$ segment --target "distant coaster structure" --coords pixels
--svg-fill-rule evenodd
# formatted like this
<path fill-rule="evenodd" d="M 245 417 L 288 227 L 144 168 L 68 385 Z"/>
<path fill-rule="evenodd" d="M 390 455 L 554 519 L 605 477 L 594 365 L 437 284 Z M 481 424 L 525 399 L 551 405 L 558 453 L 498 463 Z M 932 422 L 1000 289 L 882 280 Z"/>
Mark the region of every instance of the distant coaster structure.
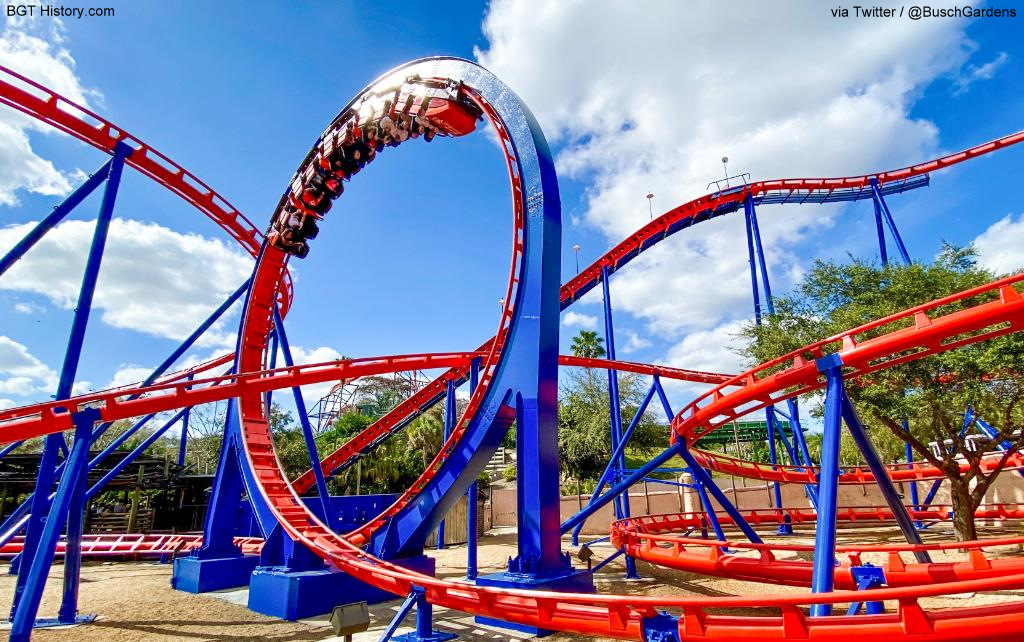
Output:
<path fill-rule="evenodd" d="M 743 211 L 756 320 L 774 304 L 755 210 L 762 205 L 873 200 L 881 260 L 888 261 L 887 228 L 902 261 L 911 261 L 885 197 L 928 185 L 930 173 L 1023 141 L 1024 131 L 913 167 L 863 176 L 746 182 L 687 202 L 658 216 L 560 287 L 561 209 L 553 161 L 541 129 L 522 101 L 496 77 L 471 61 L 433 57 L 398 67 L 367 86 L 333 119 L 301 164 L 277 206 L 266 235 L 200 179 L 119 127 L 11 70 L 1 71 L 0 101 L 111 154 L 113 158 L 0 258 L 0 277 L 101 184 L 104 196 L 54 400 L 0 411 L 1 458 L 26 439 L 46 436 L 36 491 L 0 526 L 0 554 L 11 554 L 17 577 L 10 640 L 28 640 L 34 626 L 75 623 L 82 554 L 118 554 L 125 541 L 82 538 L 84 504 L 105 482 L 87 486 L 88 469 L 156 417 L 167 421 L 135 450 L 140 454 L 173 426 L 182 425 L 182 457 L 191 407 L 219 400 L 229 400 L 223 444 L 202 538 L 132 539 L 129 554 L 192 551 L 175 559 L 174 582 L 178 589 L 198 592 L 248 584 L 250 608 L 290 619 L 323 612 L 344 601 L 407 598 L 385 636 L 415 607 L 418 627 L 405 640 L 444 639 L 431 625 L 432 604 L 476 614 L 482 621 L 539 633 L 556 630 L 636 640 L 758 639 L 844 640 L 868 634 L 908 640 L 1017 640 L 1024 637 L 1024 602 L 955 609 L 924 609 L 919 600 L 944 594 L 1024 588 L 1024 558 L 987 559 L 982 547 L 1020 544 L 1021 537 L 937 545 L 922 543 L 915 521 L 949 518 L 950 507 L 931 503 L 944 473 L 923 462 L 882 464 L 844 390 L 846 381 L 878 370 L 1024 329 L 1023 273 L 925 304 L 832 337 L 737 376 L 618 361 L 609 285 L 611 275 L 663 239 L 710 218 Z M 354 145 L 373 154 L 415 138 L 402 122 L 445 136 L 468 135 L 480 118 L 488 120 L 506 161 L 512 196 L 511 264 L 496 335 L 472 351 L 375 357 L 296 366 L 283 325 L 295 293 L 287 269 L 291 254 L 304 256 L 334 198 L 369 159 L 352 165 Z M 142 383 L 112 390 L 71 395 L 123 167 L 128 166 L 166 187 L 217 223 L 254 258 L 253 274 Z M 475 481 L 514 420 L 518 453 L 518 552 L 504 573 L 477 575 L 475 534 L 471 528 L 466 582 L 436 578 L 424 544 L 463 495 L 475 496 Z M 557 436 L 558 365 L 607 370 L 613 455 L 587 507 L 564 522 L 560 518 Z M 446 442 L 418 480 L 387 506 L 328 495 L 327 482 L 436 403 L 445 403 Z M 320 458 L 299 386 L 401 372 L 444 371 L 335 452 Z M 622 554 L 633 576 L 637 557 L 672 568 L 812 588 L 810 593 L 709 598 L 596 594 L 592 573 Z M 684 460 L 705 510 L 690 514 L 631 517 L 628 490 L 678 456 Z M 603 292 L 607 360 L 558 356 L 558 314 L 600 284 Z M 692 448 L 698 438 L 749 413 L 765 411 L 771 464 L 758 464 Z M 291 388 L 312 467 L 293 481 L 286 478 L 276 455 L 267 415 L 272 391 Z M 610 537 L 618 552 L 590 569 L 575 569 L 560 540 L 609 503 L 618 517 Z M 173 371 L 174 365 L 227 309 L 240 300 L 243 308 L 236 351 L 192 368 Z M 636 470 L 625 467 L 625 450 L 633 431 L 656 397 L 672 426 L 667 449 Z M 710 470 L 773 483 L 775 508 L 743 512 L 711 481 Z M 836 545 L 838 521 L 896 522 L 908 543 L 879 546 Z M 799 424 L 798 395 L 823 390 L 826 410 L 821 462 L 812 461 Z M 617 372 L 649 375 L 652 384 L 630 425 L 621 426 Z M 36 620 L 47 575 L 58 551 L 64 556 L 64 589 L 57 619 Z M 842 509 L 836 499 L 840 483 L 877 484 L 888 505 L 869 509 Z M 755 526 L 768 525 L 784 535 L 797 523 L 815 523 L 815 547 L 765 543 Z M 661 384 L 663 378 L 706 384 L 713 388 L 676 414 Z M 840 471 L 837 448 L 843 422 L 854 436 L 867 465 Z M 116 420 L 135 419 L 131 429 L 96 456 L 89 447 Z M 810 508 L 782 507 L 781 483 L 804 484 Z M 985 467 L 1024 468 L 1024 459 L 1010 447 L 984 457 Z M 237 539 L 240 503 L 248 502 L 261 538 Z M 1015 504 L 979 508 L 980 517 L 1009 520 L 1023 516 Z M 929 552 L 954 548 L 969 552 L 965 562 L 933 563 Z M 454 392 L 467 383 L 469 406 L 457 417 Z M 813 563 L 779 559 L 778 552 L 813 552 Z M 913 504 L 905 506 L 893 483 L 910 482 Z M 862 563 L 867 552 L 888 555 L 883 568 Z M 924 502 L 915 493 L 919 481 L 934 482 Z M 711 526 L 716 540 L 686 536 Z M 846 615 L 831 614 L 835 604 L 849 605 Z M 748 540 L 726 539 L 729 528 Z M 788 441 L 780 417 L 793 428 Z M 778 443 L 791 463 L 779 461 Z"/>

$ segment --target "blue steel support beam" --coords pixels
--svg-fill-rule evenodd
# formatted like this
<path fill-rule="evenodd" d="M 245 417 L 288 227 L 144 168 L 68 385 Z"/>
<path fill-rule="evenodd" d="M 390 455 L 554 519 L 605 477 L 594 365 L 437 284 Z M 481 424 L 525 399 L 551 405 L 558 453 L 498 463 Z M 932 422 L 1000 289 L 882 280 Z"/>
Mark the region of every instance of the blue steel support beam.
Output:
<path fill-rule="evenodd" d="M 882 215 L 896 244 L 902 259 L 906 265 L 910 265 L 911 261 L 909 254 L 896 225 L 895 221 L 879 188 L 877 179 L 873 177 L 869 179 L 876 205 L 880 207 Z"/>
<path fill-rule="evenodd" d="M 920 510 L 920 506 L 918 488 L 916 480 L 909 482 L 912 507 L 916 510 Z M 908 468 L 913 469 L 913 464 L 914 460 L 912 447 L 910 443 L 906 441 L 905 446 L 905 454 L 908 464 Z M 905 432 L 909 434 L 910 432 L 909 424 L 907 420 L 902 420 L 902 426 Z"/>
<path fill-rule="evenodd" d="M 60 535 L 67 520 L 79 478 L 84 478 L 93 426 L 101 414 L 95 409 L 87 409 L 74 414 L 75 435 L 74 442 L 56 494 L 47 515 L 36 553 L 23 561 L 29 565 L 18 577 L 27 579 L 21 589 L 12 616 L 12 625 L 9 641 L 14 642 L 27 642 L 30 637 Z M 74 600 L 65 600 L 62 610 L 77 602 L 77 574 L 71 587 L 65 581 L 65 598 L 69 589 L 75 592 Z M 64 575 L 67 581 L 69 571 L 66 566 Z M 68 547 L 66 555 L 72 552 Z"/>
<path fill-rule="evenodd" d="M 594 498 L 593 502 L 561 524 L 561 533 L 565 533 L 582 523 L 594 513 L 605 505 L 610 502 L 613 497 L 641 480 L 670 459 L 686 449 L 684 443 L 675 443 L 643 466 L 635 470 L 627 477 L 606 493 L 598 497 Z"/>
<path fill-rule="evenodd" d="M 752 220 L 753 204 L 748 194 L 748 196 L 744 203 L 744 214 L 749 266 L 750 272 L 752 292 L 756 323 L 760 326 L 761 318 L 760 289 L 758 285 L 757 266 L 755 256 L 753 237 L 753 225 Z"/>
<path fill-rule="evenodd" d="M 124 457 L 89 488 L 85 494 L 85 499 L 89 500 L 93 498 L 111 481 L 115 478 L 158 439 L 175 423 L 182 418 L 187 409 L 183 409 L 170 418 L 162 427 L 156 430 L 127 455 Z"/>
<path fill-rule="evenodd" d="M 179 450 L 177 462 L 179 466 L 184 467 L 187 449 L 187 443 L 189 432 L 190 419 L 191 411 L 191 407 L 186 408 L 182 417 L 182 425 L 179 446 Z M 191 373 L 188 377 L 190 381 L 194 378 Z"/>
<path fill-rule="evenodd" d="M 798 445 L 798 449 L 802 456 L 803 464 L 807 466 L 813 466 L 814 463 L 811 457 L 805 437 L 803 433 L 799 415 L 799 407 L 794 399 L 787 400 L 789 415 L 789 419 L 795 444 Z"/>
<path fill-rule="evenodd" d="M 762 317 L 757 274 L 759 269 L 761 285 L 764 291 L 765 310 L 769 314 L 774 314 L 774 301 L 767 269 L 766 260 L 755 207 L 752 196 L 748 193 L 744 202 L 744 210 L 747 226 L 748 258 L 750 265 L 755 312 L 755 324 L 762 325 Z M 797 465 L 801 463 L 796 450 L 797 435 L 794 431 L 794 445 L 791 446 L 777 422 L 775 414 L 776 410 L 774 406 L 769 406 L 766 410 L 766 420 L 769 430 L 770 457 L 772 465 L 779 465 L 772 432 L 780 438 L 793 464 Z M 781 490 L 778 482 L 773 482 L 773 493 L 777 508 L 781 506 Z M 791 417 L 798 417 L 798 408 L 795 398 L 787 401 Z M 808 484 L 804 490 L 812 503 L 816 505 L 815 490 Z M 787 523 L 779 526 L 779 534 L 790 534 L 793 528 Z M 791 419 L 790 424 L 795 431 L 799 431 L 798 421 Z M 810 465 L 810 457 L 807 453 L 805 465 Z M 757 266 L 754 262 L 756 253 Z M 803 450 L 807 450 L 804 443 Z M 802 442 L 802 433 L 799 438 Z"/>
<path fill-rule="evenodd" d="M 106 185 L 84 270 L 83 277 L 55 396 L 58 400 L 70 398 L 77 372 L 101 264 L 125 159 L 133 152 L 132 148 L 123 142 L 116 146 L 105 177 Z M 55 477 L 56 453 L 65 446 L 63 434 L 47 435 L 34 494 L 20 567 L 27 563 L 34 567 L 44 529 L 44 515 L 50 511 L 50 494 Z M 28 578 L 19 572 L 12 613 L 17 609 L 21 595 L 26 589 Z M 89 441 L 82 446 L 87 458 L 93 432 L 91 423 L 85 434 Z M 66 552 L 72 558 L 80 554 L 80 550 Z M 69 471 L 66 465 L 61 479 L 67 478 Z M 66 501 L 71 502 L 73 498 L 69 487 Z M 74 505 L 71 510 L 84 510 L 83 506 Z M 70 568 L 75 568 L 76 562 L 72 559 Z M 62 514 L 61 527 L 67 514 Z M 65 574 L 65 585 L 70 581 Z M 79 581 L 76 575 L 73 582 Z"/>
<path fill-rule="evenodd" d="M 769 407 L 766 411 L 767 420 L 766 424 L 767 440 L 768 440 L 770 461 L 773 469 L 778 465 L 776 441 L 775 438 L 776 428 L 774 417 L 773 407 Z M 778 480 L 773 483 L 773 501 L 775 509 L 782 509 L 782 504 L 781 489 Z M 777 532 L 780 535 L 792 535 L 792 525 L 788 523 L 783 523 L 779 525 Z"/>
<path fill-rule="evenodd" d="M 975 417 L 974 420 L 976 426 L 988 437 L 993 440 L 997 439 L 999 431 L 979 417 Z M 1014 445 L 1008 440 L 1003 440 L 996 444 L 1000 450 L 1005 451 L 1012 447 Z"/>
<path fill-rule="evenodd" d="M 467 520 L 469 525 L 467 533 L 467 569 L 466 576 L 468 580 L 475 580 L 478 575 L 478 553 L 477 548 L 478 544 L 477 521 L 478 482 L 474 481 L 470 486 L 468 491 Z M 470 363 L 470 398 L 475 393 L 479 380 L 479 371 L 482 361 L 481 357 L 475 357 Z"/>
<path fill-rule="evenodd" d="M 455 382 L 449 378 L 446 384 L 445 409 L 443 427 L 442 443 L 446 443 L 455 425 L 456 419 L 456 409 Z M 444 539 L 445 537 L 445 520 L 441 520 L 436 535 L 436 550 L 443 550 L 445 547 Z"/>
<path fill-rule="evenodd" d="M 221 304 L 218 308 L 158 366 L 150 374 L 139 386 L 143 387 L 148 386 L 154 382 L 184 354 L 241 296 L 248 288 L 249 282 L 248 278 L 240 287 Z M 107 422 L 97 427 L 93 434 L 93 441 L 98 440 L 112 424 Z M 0 459 L 7 454 L 24 443 L 22 440 L 8 445 L 0 454 Z M 135 399 L 137 395 L 131 395 L 128 399 Z M 6 530 L 7 522 L 0 529 Z"/>
<path fill-rule="evenodd" d="M 931 505 L 937 493 L 941 486 L 941 484 L 944 480 L 940 478 L 940 479 L 935 480 L 932 486 L 926 496 L 921 506 L 926 507 Z"/>
<path fill-rule="evenodd" d="M 402 622 L 412 610 L 417 603 L 420 593 L 414 586 L 414 590 L 408 595 L 403 603 L 398 610 L 379 640 L 379 642 L 386 642 L 390 640 Z"/>
<path fill-rule="evenodd" d="M 878 243 L 881 262 L 884 266 L 888 266 L 888 255 L 884 230 L 883 218 L 880 205 L 878 198 L 874 196 L 874 190 L 872 190 L 872 198 Z"/>
<path fill-rule="evenodd" d="M 707 494 L 705 487 L 702 483 L 695 483 L 690 486 L 695 489 L 697 493 L 705 512 L 707 519 L 711 524 L 719 541 L 725 541 L 726 537 L 718 519 L 715 508 Z M 696 476 L 691 469 L 691 475 Z"/>
<path fill-rule="evenodd" d="M 617 371 L 608 369 L 609 420 L 610 439 L 613 450 L 617 448 L 621 437 L 621 418 Z M 609 277 L 609 272 L 606 265 L 602 270 L 603 310 L 605 333 L 606 357 L 611 360 L 615 360 L 614 335 L 613 321 L 611 311 Z M 628 507 L 623 507 L 623 498 L 617 496 L 614 500 L 616 518 L 621 519 L 628 516 Z M 624 468 L 624 464 L 613 458 L 610 462 L 613 469 Z M 624 501 L 628 503 L 628 493 Z"/>
<path fill-rule="evenodd" d="M 655 386 L 653 382 L 651 387 L 634 415 L 625 434 L 615 448 L 587 504 L 594 502 L 604 488 L 615 476 L 615 463 L 622 454 L 626 445 L 643 416 L 655 393 Z M 574 530 L 572 535 L 574 547 L 578 545 L 580 533 L 583 525 L 579 524 Z"/>
<path fill-rule="evenodd" d="M 621 470 L 625 469 L 625 461 L 624 448 L 626 440 L 622 432 L 622 422 L 617 370 L 609 369 L 608 375 L 609 412 L 611 437 L 611 444 L 618 456 L 613 455 L 610 464 L 616 469 L 615 478 L 621 479 Z M 607 266 L 602 266 L 603 307 L 605 328 L 605 339 L 607 358 L 614 361 L 616 357 L 612 308 L 610 296 L 609 270 Z M 631 517 L 628 486 L 619 498 L 616 498 L 617 514 L 618 519 Z M 626 578 L 631 579 L 639 578 L 634 558 L 626 556 Z"/>
<path fill-rule="evenodd" d="M 833 591 L 836 536 L 836 520 L 839 468 L 840 430 L 841 432 L 843 384 L 841 359 L 835 354 L 820 358 L 817 363 L 819 371 L 823 372 L 827 380 L 822 448 L 819 475 L 817 517 L 812 582 L 812 593 L 825 593 Z M 816 604 L 811 606 L 810 615 L 815 616 L 831 615 L 831 604 Z"/>
<path fill-rule="evenodd" d="M 657 391 L 662 407 L 667 419 L 671 422 L 674 417 L 674 413 L 661 383 L 659 375 L 655 374 L 653 377 L 654 385 Z"/>
<path fill-rule="evenodd" d="M 76 314 L 69 346 L 61 372 L 57 399 L 70 397 L 84 342 L 89 313 L 91 308 L 110 225 L 126 158 L 132 153 L 133 149 L 125 143 L 119 143 L 116 147 L 112 158 L 91 248 L 87 260 L 81 293 L 76 308 Z M 63 593 L 58 619 L 63 623 L 73 623 L 77 615 L 81 560 L 81 542 L 84 524 L 86 476 L 87 472 L 79 467 L 68 481 L 64 481 L 69 470 L 66 465 L 61 484 L 71 483 L 67 522 L 67 545 L 64 558 Z M 84 459 L 88 462 L 94 424 L 90 419 L 85 430 L 76 432 L 75 440 L 83 439 Z M 79 324 L 78 311 L 84 309 L 83 318 Z"/>
<path fill-rule="evenodd" d="M 762 543 L 761 539 L 719 487 L 712 479 L 710 474 L 697 462 L 683 443 L 683 447 L 679 449 L 679 454 L 689 468 L 696 484 L 701 485 L 711 494 L 725 512 L 733 519 L 735 524 L 748 539 L 751 543 Z"/>
<path fill-rule="evenodd" d="M 243 498 L 244 486 L 239 461 L 239 446 L 236 441 L 236 429 L 231 425 L 237 415 L 237 398 L 232 398 L 228 400 L 225 418 L 225 429 L 218 461 L 217 472 L 211 492 L 203 528 L 203 546 L 194 554 L 198 557 L 206 559 L 241 556 L 241 552 L 234 544 L 233 538 L 236 527 L 238 502 Z"/>
<path fill-rule="evenodd" d="M 899 495 L 886 468 L 879 457 L 848 395 L 843 389 L 841 399 L 841 412 L 848 428 L 862 454 L 908 543 L 913 544 L 923 544 L 920 535 L 907 511 L 902 499 Z M 928 551 L 915 551 L 914 555 L 919 563 L 930 563 L 931 559 Z"/>
<path fill-rule="evenodd" d="M 300 386 L 292 387 L 294 401 L 311 467 L 313 471 L 319 498 L 321 513 L 324 523 L 330 524 L 332 520 L 330 509 L 330 498 L 324 475 L 320 463 L 320 459 Z M 279 309 L 275 304 L 273 313 L 274 319 L 275 334 L 283 355 L 286 366 L 290 368 L 295 366 Z"/>
<path fill-rule="evenodd" d="M 774 306 L 770 283 L 766 266 L 766 259 L 762 244 L 756 212 L 752 199 L 748 192 L 745 202 L 745 211 L 748 215 L 750 220 L 750 229 L 755 244 L 764 292 L 766 310 L 768 314 L 774 314 Z"/>
<path fill-rule="evenodd" d="M 4 274 L 8 269 L 28 252 L 39 240 L 62 220 L 78 205 L 106 180 L 109 174 L 113 158 L 105 163 L 81 185 L 47 215 L 0 259 L 0 277 Z"/>

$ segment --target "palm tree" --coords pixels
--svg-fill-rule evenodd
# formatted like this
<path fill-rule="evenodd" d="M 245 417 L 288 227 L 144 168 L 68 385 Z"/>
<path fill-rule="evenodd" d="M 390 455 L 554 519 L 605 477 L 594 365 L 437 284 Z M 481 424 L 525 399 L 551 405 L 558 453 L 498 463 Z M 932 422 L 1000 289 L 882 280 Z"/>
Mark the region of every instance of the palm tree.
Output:
<path fill-rule="evenodd" d="M 599 358 L 605 356 L 605 350 L 603 346 L 603 338 L 599 337 L 595 331 L 582 330 L 572 339 L 571 350 L 575 356 L 586 358 Z"/>

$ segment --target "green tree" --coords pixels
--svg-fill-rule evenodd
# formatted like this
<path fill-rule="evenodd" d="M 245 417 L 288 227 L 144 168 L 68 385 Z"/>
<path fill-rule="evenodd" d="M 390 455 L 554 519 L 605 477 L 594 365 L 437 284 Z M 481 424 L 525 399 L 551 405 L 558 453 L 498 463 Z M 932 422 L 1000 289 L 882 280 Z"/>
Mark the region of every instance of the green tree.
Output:
<path fill-rule="evenodd" d="M 605 377 L 590 369 L 568 369 L 560 391 L 559 408 L 559 449 L 563 472 L 576 480 L 596 479 L 607 464 L 612 454 L 610 426 L 609 397 Z M 668 431 L 657 423 L 652 412 L 648 411 L 642 417 L 629 442 L 630 452 L 648 455 L 668 445 Z M 621 421 L 624 430 L 633 418 L 646 392 L 638 375 L 619 372 L 619 390 Z"/>
<path fill-rule="evenodd" d="M 981 468 L 982 452 L 1005 440 L 1013 444 L 1003 455 L 1004 462 L 1022 446 L 1022 438 L 1013 434 L 1024 425 L 1024 410 L 1020 403 L 1024 390 L 1024 333 L 1013 333 L 884 369 L 853 381 L 846 388 L 883 460 L 898 461 L 903 455 L 904 443 L 909 443 L 916 455 L 942 471 L 950 483 L 956 533 L 960 540 L 976 539 L 974 513 L 1001 470 L 1001 465 L 988 473 Z M 776 301 L 775 314 L 765 318 L 763 325 L 750 324 L 742 331 L 748 341 L 745 353 L 753 362 L 764 362 L 825 338 L 906 309 L 989 282 L 996 276 L 976 265 L 974 249 L 946 245 L 933 264 L 879 266 L 876 262 L 857 260 L 847 263 L 817 261 L 793 294 Z M 968 404 L 1000 431 L 995 440 L 975 451 L 967 447 L 966 434 L 961 436 L 963 413 Z M 930 313 L 933 317 L 996 298 L 996 293 L 945 306 Z M 865 338 L 912 324 L 910 319 L 866 333 Z M 954 449 L 933 451 L 929 444 L 940 444 L 951 439 Z M 844 459 L 857 456 L 849 445 L 844 450 Z M 909 421 L 910 434 L 902 429 L 901 420 Z M 837 350 L 839 345 L 827 346 L 826 352 Z M 962 460 L 967 462 L 967 471 L 960 471 Z"/>
<path fill-rule="evenodd" d="M 435 405 L 421 415 L 410 424 L 406 430 L 408 445 L 419 454 L 422 462 L 421 470 L 425 470 L 439 451 L 443 442 L 444 416 L 443 402 Z"/>
<path fill-rule="evenodd" d="M 606 353 L 603 344 L 603 338 L 599 337 L 595 331 L 581 330 L 572 340 L 570 349 L 575 356 L 586 358 L 599 358 L 604 357 Z"/>

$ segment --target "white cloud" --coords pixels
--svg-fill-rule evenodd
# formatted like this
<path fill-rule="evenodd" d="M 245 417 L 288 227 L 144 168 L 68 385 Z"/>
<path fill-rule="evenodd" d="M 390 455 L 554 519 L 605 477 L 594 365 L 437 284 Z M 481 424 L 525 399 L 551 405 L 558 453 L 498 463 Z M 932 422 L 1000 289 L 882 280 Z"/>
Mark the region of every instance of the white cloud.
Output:
<path fill-rule="evenodd" d="M 980 235 L 973 242 L 978 252 L 979 263 L 986 268 L 998 274 L 1005 274 L 1020 271 L 1024 266 L 1024 256 L 1021 249 L 1024 245 L 1024 214 L 1017 216 L 1015 221 L 1012 215 L 1008 215 L 991 225 Z"/>
<path fill-rule="evenodd" d="M 739 373 L 746 369 L 743 357 L 736 352 L 736 347 L 744 321 L 731 321 L 709 330 L 691 333 L 684 339 L 672 347 L 668 354 L 668 364 L 675 367 L 688 368 L 704 371 L 730 374 Z"/>
<path fill-rule="evenodd" d="M 44 392 L 52 394 L 56 390 L 57 384 L 57 374 L 27 350 L 26 346 L 13 340 L 8 337 L 0 335 L 0 393 L 17 396 L 29 396 Z"/>
<path fill-rule="evenodd" d="M 137 383 L 146 379 L 151 373 L 154 368 L 148 368 L 132 364 L 122 364 L 116 371 L 112 379 L 103 387 L 104 389 L 115 388 Z"/>
<path fill-rule="evenodd" d="M 642 8 L 614 1 L 549 3 L 538 0 L 494 0 L 483 23 L 489 46 L 476 52 L 478 59 L 522 96 L 555 144 L 558 174 L 585 182 L 587 207 L 583 220 L 603 232 L 611 245 L 649 220 L 645 193 L 653 191 L 655 210 L 663 211 L 706 192 L 707 181 L 721 177 L 720 156 L 731 156 L 730 172 L 751 171 L 754 180 L 780 177 L 849 175 L 909 164 L 936 152 L 938 133 L 934 124 L 909 115 L 914 101 L 933 79 L 957 71 L 973 47 L 964 34 L 965 21 L 847 21 L 831 19 L 826 9 L 803 3 L 773 5 L 770 10 L 759 2 L 713 3 L 648 2 Z M 742 216 L 731 215 L 688 229 L 631 262 L 612 282 L 614 305 L 647 323 L 649 334 L 677 344 L 669 354 L 675 366 L 731 371 L 738 365 L 737 359 L 691 338 L 731 342 L 721 333 L 738 319 L 750 317 L 752 308 Z M 783 291 L 803 267 L 796 247 L 830 227 L 843 210 L 837 207 L 765 206 L 758 211 L 773 284 Z"/>
<path fill-rule="evenodd" d="M 116 218 L 111 224 L 94 301 L 94 310 L 99 311 L 103 322 L 113 327 L 129 329 L 155 336 L 180 340 L 189 334 L 250 275 L 253 263 L 251 258 L 221 241 L 193 234 L 182 234 L 156 224 Z M 66 221 L 52 230 L 0 280 L 0 288 L 40 294 L 64 309 L 72 309 L 76 304 L 86 256 L 95 226 L 95 221 Z M 200 345 L 234 347 L 234 329 L 223 319 L 201 340 Z M 0 247 L 10 247 L 30 229 L 31 223 L 0 228 Z"/>
<path fill-rule="evenodd" d="M 89 105 L 90 99 L 101 100 L 99 92 L 85 88 L 75 74 L 75 61 L 64 46 L 64 30 L 62 21 L 19 18 L 7 18 L 0 36 L 0 64 L 37 81 L 69 99 L 85 106 Z M 5 106 L 0 111 L 0 205 L 17 205 L 17 191 L 22 190 L 48 196 L 64 195 L 70 191 L 72 180 L 79 174 L 74 170 L 67 175 L 58 170 L 51 162 L 40 157 L 32 148 L 28 134 L 33 131 L 53 135 L 58 131 Z"/>
<path fill-rule="evenodd" d="M 324 346 L 308 349 L 301 346 L 290 345 L 291 351 L 295 365 L 300 365 L 325 362 L 341 359 L 343 355 L 331 347 Z M 302 394 L 308 410 L 312 409 L 313 405 L 328 393 L 337 382 L 333 381 L 302 386 Z M 278 354 L 277 366 L 282 368 L 285 364 L 283 354 Z M 285 394 L 291 399 L 288 389 L 275 394 Z"/>
<path fill-rule="evenodd" d="M 40 314 L 46 311 L 44 307 L 33 303 L 23 302 L 17 302 L 14 306 L 14 311 L 20 314 L 25 314 L 27 315 Z"/>
<path fill-rule="evenodd" d="M 956 88 L 953 95 L 959 95 L 967 92 L 972 84 L 980 80 L 990 80 L 1000 68 L 1010 59 L 1006 51 L 1001 52 L 992 60 L 979 66 L 969 65 L 956 79 Z"/>
<path fill-rule="evenodd" d="M 578 327 L 583 329 L 592 330 L 597 328 L 598 321 L 597 317 L 580 313 L 573 311 L 567 311 L 562 314 L 562 325 L 567 328 L 572 327 Z"/>
<path fill-rule="evenodd" d="M 0 410 L 17 406 L 18 404 L 12 400 L 4 398 L 0 398 Z"/>
<path fill-rule="evenodd" d="M 646 338 L 632 331 L 623 331 L 623 333 L 627 340 L 624 346 L 619 350 L 624 354 L 630 354 L 642 350 L 651 346 L 652 342 Z"/>

